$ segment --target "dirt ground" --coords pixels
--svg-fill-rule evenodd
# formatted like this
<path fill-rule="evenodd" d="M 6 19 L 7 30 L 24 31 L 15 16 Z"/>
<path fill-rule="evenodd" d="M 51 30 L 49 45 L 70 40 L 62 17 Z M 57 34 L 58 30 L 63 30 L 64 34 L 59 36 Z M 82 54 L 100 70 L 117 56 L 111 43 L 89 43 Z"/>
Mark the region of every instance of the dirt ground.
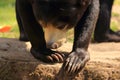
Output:
<path fill-rule="evenodd" d="M 0 38 L 0 80 L 54 80 L 54 78 L 57 74 L 62 64 L 46 64 L 37 60 L 32 57 L 29 51 L 30 47 L 30 43 L 28 41 L 27 43 L 18 41 L 17 39 L 6 39 Z M 120 43 L 116 43 L 112 42 L 113 43 L 91 43 L 89 47 L 89 50 L 91 57 L 90 61 L 88 63 L 83 71 L 78 74 L 74 80 L 120 80 Z M 69 52 L 71 51 L 72 45 L 71 43 L 66 43 L 60 48 L 56 50 L 61 51 Z"/>

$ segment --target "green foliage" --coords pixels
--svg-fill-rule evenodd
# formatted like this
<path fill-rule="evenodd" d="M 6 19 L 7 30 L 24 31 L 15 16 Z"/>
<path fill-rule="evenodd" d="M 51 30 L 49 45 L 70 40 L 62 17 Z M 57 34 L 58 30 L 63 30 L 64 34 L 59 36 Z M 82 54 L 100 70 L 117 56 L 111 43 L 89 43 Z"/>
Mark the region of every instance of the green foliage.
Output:
<path fill-rule="evenodd" d="M 0 7 L 5 7 L 14 6 L 15 4 L 14 5 L 15 0 L 0 0 Z"/>
<path fill-rule="evenodd" d="M 111 28 L 113 31 L 117 31 L 119 29 L 118 26 L 119 24 L 114 21 L 112 21 L 111 24 Z"/>
<path fill-rule="evenodd" d="M 2 27 L 6 25 L 7 25 L 11 26 L 11 30 L 8 32 L 4 33 L 0 33 L 0 37 L 11 38 L 18 38 L 19 34 L 19 31 L 17 25 L 15 14 L 15 0 L 0 0 L 0 26 Z"/>
<path fill-rule="evenodd" d="M 114 2 L 115 5 L 120 5 L 120 0 L 115 0 L 115 4 Z"/>
<path fill-rule="evenodd" d="M 118 13 L 112 12 L 112 16 L 115 17 L 120 17 L 120 14 Z"/>

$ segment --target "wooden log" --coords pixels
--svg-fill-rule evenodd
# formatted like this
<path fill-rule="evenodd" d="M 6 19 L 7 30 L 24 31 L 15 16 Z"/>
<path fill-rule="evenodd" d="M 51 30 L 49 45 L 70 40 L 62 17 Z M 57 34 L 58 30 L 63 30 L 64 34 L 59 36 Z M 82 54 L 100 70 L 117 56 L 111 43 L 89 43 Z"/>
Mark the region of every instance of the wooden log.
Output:
<path fill-rule="evenodd" d="M 29 42 L 20 42 L 19 40 L 15 39 L 10 39 L 0 38 L 0 80 L 54 80 L 54 78 L 57 74 L 62 64 L 47 64 L 35 59 L 34 58 L 30 53 L 29 51 L 30 47 L 31 47 Z M 96 43 L 92 43 L 89 47 L 89 51 L 91 56 L 91 59 L 86 66 L 85 69 L 76 76 L 75 80 L 120 80 L 120 43 L 99 43 L 101 44 Z M 56 50 L 60 51 L 69 52 L 71 51 L 72 44 L 71 43 L 67 43 L 62 47 Z"/>

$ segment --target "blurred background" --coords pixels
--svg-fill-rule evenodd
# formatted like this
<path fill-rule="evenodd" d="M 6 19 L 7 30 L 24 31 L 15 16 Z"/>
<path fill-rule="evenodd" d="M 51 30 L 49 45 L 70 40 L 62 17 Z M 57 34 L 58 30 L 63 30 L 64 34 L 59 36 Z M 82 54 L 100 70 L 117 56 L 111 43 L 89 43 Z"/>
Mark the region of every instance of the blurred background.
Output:
<path fill-rule="evenodd" d="M 8 27 L 8 30 L 4 31 L 0 31 L 0 37 L 7 38 L 19 38 L 19 33 L 18 26 L 16 20 L 16 19 L 15 15 L 16 17 L 15 12 L 15 0 L 0 0 L 0 29 L 5 28 L 3 27 Z M 111 28 L 115 31 L 120 30 L 120 0 L 115 0 L 112 13 L 111 26 Z M 73 41 L 72 36 L 73 38 L 72 30 L 70 30 L 67 34 L 69 35 L 68 38 L 69 41 Z"/>

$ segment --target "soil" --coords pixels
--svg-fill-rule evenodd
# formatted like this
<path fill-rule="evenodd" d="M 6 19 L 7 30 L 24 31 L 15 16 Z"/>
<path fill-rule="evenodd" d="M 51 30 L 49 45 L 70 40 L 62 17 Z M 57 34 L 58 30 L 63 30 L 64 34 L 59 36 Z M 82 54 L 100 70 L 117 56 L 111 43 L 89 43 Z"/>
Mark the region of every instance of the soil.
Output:
<path fill-rule="evenodd" d="M 20 42 L 19 40 L 15 39 L 10 39 L 0 38 L 0 80 L 54 80 L 54 78 L 57 74 L 62 64 L 47 64 L 35 59 L 34 58 L 30 53 L 29 51 L 31 46 L 29 42 Z M 120 43 L 116 43 L 112 42 L 113 43 L 91 43 L 89 47 L 89 50 L 91 57 L 90 61 L 87 64 L 83 71 L 82 71 L 78 74 L 74 80 L 120 80 Z M 71 43 L 65 43 L 61 48 L 57 49 L 58 51 L 69 52 L 71 51 L 72 45 Z"/>

